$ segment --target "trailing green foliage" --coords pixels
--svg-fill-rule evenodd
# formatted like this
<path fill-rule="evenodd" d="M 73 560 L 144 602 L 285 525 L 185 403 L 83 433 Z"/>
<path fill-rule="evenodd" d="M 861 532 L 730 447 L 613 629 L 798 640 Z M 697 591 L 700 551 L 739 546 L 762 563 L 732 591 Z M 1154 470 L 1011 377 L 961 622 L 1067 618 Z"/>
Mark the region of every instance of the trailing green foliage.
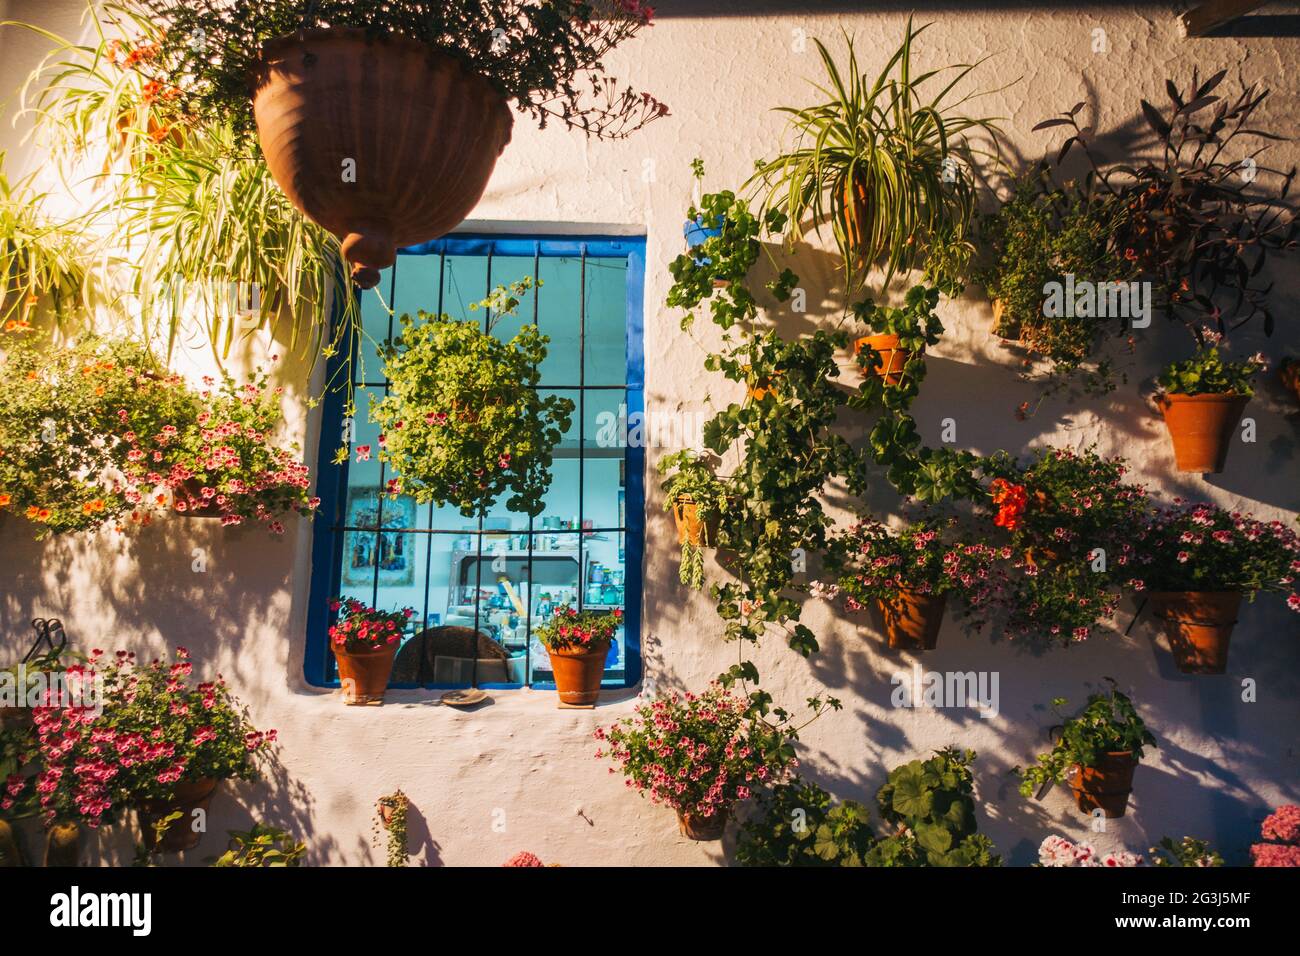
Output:
<path fill-rule="evenodd" d="M 214 867 L 260 867 L 275 868 L 300 867 L 302 858 L 307 852 L 306 843 L 296 840 L 285 830 L 255 821 L 250 831 L 230 831 L 230 848 L 210 863 Z"/>
<path fill-rule="evenodd" d="M 1114 681 L 1108 678 L 1111 690 L 1090 695 L 1087 704 L 1077 716 L 1066 719 L 1060 727 L 1057 742 L 1050 752 L 1039 755 L 1037 765 L 1020 772 L 1021 778 L 1020 793 L 1027 797 L 1049 784 L 1061 782 L 1071 766 L 1096 767 L 1105 754 L 1113 752 L 1131 752 L 1135 759 L 1141 760 L 1144 746 L 1156 746 L 1156 742 L 1127 696 L 1118 691 Z M 1068 702 L 1063 698 L 1055 698 L 1051 705 L 1058 714 Z"/>

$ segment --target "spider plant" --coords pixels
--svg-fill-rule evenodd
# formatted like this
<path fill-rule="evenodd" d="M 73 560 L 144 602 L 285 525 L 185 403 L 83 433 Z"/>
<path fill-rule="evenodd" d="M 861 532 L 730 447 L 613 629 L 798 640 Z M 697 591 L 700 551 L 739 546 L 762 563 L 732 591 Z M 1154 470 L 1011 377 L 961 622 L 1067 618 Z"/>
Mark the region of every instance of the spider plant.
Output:
<path fill-rule="evenodd" d="M 76 221 L 59 221 L 46 216 L 42 210 L 45 195 L 31 190 L 31 176 L 12 184 L 3 168 L 5 155 L 0 151 L 0 327 L 9 330 L 26 326 L 31 315 L 42 304 L 48 304 L 60 325 L 72 307 L 88 303 L 91 284 L 86 254 L 80 244 Z"/>
<path fill-rule="evenodd" d="M 806 108 L 778 107 L 788 117 L 793 148 L 761 163 L 745 186 L 765 194 L 763 213 L 775 208 L 788 217 L 787 242 L 801 241 L 809 225 L 818 233 L 828 221 L 843 259 L 850 289 L 858 288 L 873 265 L 884 266 L 884 288 L 894 276 L 925 265 L 928 279 L 948 291 L 958 290 L 973 246 L 968 235 L 977 200 L 973 171 L 978 155 L 988 155 L 972 145 L 972 137 L 982 132 L 995 142 L 1000 132 L 993 118 L 972 118 L 959 111 L 972 95 L 951 101 L 953 90 L 984 60 L 917 73 L 912 67 L 913 42 L 930 24 L 915 27 L 909 18 L 902 43 L 873 81 L 861 72 L 852 39 L 846 35 L 847 67 L 843 72 L 822 42 L 815 41 L 829 84 L 815 86 L 826 101 Z"/>
<path fill-rule="evenodd" d="M 36 134 L 55 158 L 61 176 L 89 166 L 92 177 L 69 184 L 83 195 L 88 184 L 94 188 L 94 214 L 111 222 L 131 256 L 130 288 L 137 298 L 147 337 L 165 333 L 170 353 L 188 310 L 201 307 L 201 326 L 218 358 L 226 357 L 236 339 L 287 318 L 290 346 L 311 355 L 338 342 L 329 339 L 332 309 L 341 303 L 340 332 L 360 328 L 358 309 L 334 236 L 305 218 L 274 184 L 253 138 L 220 121 L 201 123 L 181 113 L 175 92 L 149 80 L 142 66 L 158 55 L 159 26 L 111 4 L 101 11 L 89 7 L 94 30 L 87 44 L 74 43 L 38 27 L 12 21 L 49 39 L 56 46 L 23 87 L 23 105 L 36 118 Z"/>

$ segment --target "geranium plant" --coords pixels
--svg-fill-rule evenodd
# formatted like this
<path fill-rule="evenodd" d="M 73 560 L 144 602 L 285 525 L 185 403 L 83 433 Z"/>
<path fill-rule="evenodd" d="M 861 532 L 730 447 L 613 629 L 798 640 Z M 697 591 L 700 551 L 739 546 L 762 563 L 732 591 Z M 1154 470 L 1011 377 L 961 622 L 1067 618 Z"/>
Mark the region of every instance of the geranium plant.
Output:
<path fill-rule="evenodd" d="M 1044 839 L 1039 849 L 1039 859 L 1035 866 L 1052 868 L 1073 867 L 1101 867 L 1112 868 L 1135 867 L 1145 865 L 1142 856 L 1123 851 L 1101 855 L 1090 843 L 1075 843 L 1057 834 Z"/>
<path fill-rule="evenodd" d="M 1038 756 L 1038 764 L 1021 772 L 1020 793 L 1028 797 L 1049 784 L 1061 782 L 1072 767 L 1096 767 L 1107 753 L 1130 751 L 1135 760 L 1140 760 L 1146 746 L 1156 747 L 1156 741 L 1137 712 L 1129 697 L 1120 692 L 1112 681 L 1109 691 L 1095 693 L 1089 696 L 1086 706 L 1078 715 L 1064 719 L 1057 741 L 1052 750 Z M 1068 702 L 1063 698 L 1054 698 L 1052 707 L 1059 715 Z"/>
<path fill-rule="evenodd" d="M 138 665 L 133 653 L 120 651 L 111 657 L 94 650 L 87 665 L 70 665 L 67 674 L 100 687 L 100 709 L 86 705 L 37 707 L 34 712 L 40 767 L 32 781 L 38 809 L 46 823 L 73 821 L 93 828 L 114 822 L 128 806 L 150 799 L 170 799 L 179 784 L 200 780 L 253 779 L 267 749 L 276 739 L 276 732 L 254 730 L 222 678 L 191 685 L 193 666 L 187 651 L 179 647 L 172 662 L 157 660 Z"/>
<path fill-rule="evenodd" d="M 397 36 L 415 40 L 456 57 L 542 126 L 553 119 L 597 137 L 618 139 L 668 111 L 650 95 L 623 88 L 604 72 L 603 61 L 612 50 L 650 24 L 653 10 L 638 0 L 590 3 L 580 0 L 416 0 L 380 4 L 350 0 L 237 0 L 219 5 L 196 5 L 185 0 L 125 0 L 126 8 L 169 25 L 159 39 L 154 79 L 182 90 L 180 101 L 186 111 L 204 118 L 230 119 L 240 131 L 253 128 L 248 78 L 265 41 L 304 30 L 358 28 L 373 37 Z"/>
<path fill-rule="evenodd" d="M 1277 591 L 1287 594 L 1287 606 L 1300 612 L 1300 599 L 1294 582 L 1300 575 L 1300 535 L 1277 520 L 1263 522 L 1241 512 L 1231 512 L 1209 503 L 1192 503 L 1176 499 L 1172 507 L 1153 509 L 1143 524 L 1133 530 L 1140 543 L 1138 568 L 1134 573 L 1134 589 L 1159 592 L 1240 591 L 1252 596 L 1259 592 Z"/>
<path fill-rule="evenodd" d="M 381 428 L 379 458 L 396 472 L 386 491 L 411 496 L 419 503 L 455 504 L 466 517 L 484 515 L 503 494 L 510 493 L 507 505 L 511 510 L 537 516 L 544 508 L 543 498 L 551 480 L 552 451 L 569 427 L 574 404 L 570 399 L 538 393 L 539 366 L 546 356 L 548 339 L 532 324 L 525 324 L 509 342 L 492 335 L 491 324 L 518 309 L 519 297 L 532 287 L 531 278 L 497 290 L 483 304 L 493 311 L 488 325 L 420 312 L 417 319 L 402 315 L 400 336 L 385 348 L 385 374 L 389 381 L 388 394 L 381 399 L 372 396 L 371 417 Z"/>
<path fill-rule="evenodd" d="M 855 320 L 882 336 L 897 336 L 896 352 L 886 359 L 869 340 L 859 339 L 856 360 L 863 370 L 879 370 L 877 375 L 867 375 L 863 389 L 907 386 L 914 394 L 925 374 L 924 354 L 927 348 L 936 345 L 943 332 L 943 326 L 935 310 L 940 296 L 939 289 L 919 284 L 908 289 L 901 307 L 878 306 L 870 297 L 853 304 Z"/>
<path fill-rule="evenodd" d="M 855 525 L 831 545 L 831 564 L 845 568 L 838 582 L 838 591 L 844 595 L 849 611 L 861 610 L 874 601 L 889 601 L 901 590 L 938 595 L 956 593 L 972 612 L 997 602 L 1002 584 L 997 565 L 1012 555 L 1010 549 L 959 536 L 957 520 L 926 517 L 894 530 L 872 518 Z"/>
<path fill-rule="evenodd" d="M 128 417 L 122 420 L 123 437 L 130 448 L 128 474 L 132 480 L 147 486 L 161 481 L 171 489 L 176 511 L 209 513 L 220 517 L 223 525 L 237 525 L 247 520 L 260 521 L 276 534 L 285 531 L 281 518 L 287 512 L 312 515 L 320 500 L 310 494 L 309 468 L 300 460 L 297 444 L 278 445 L 273 437 L 283 424 L 280 399 L 283 387 L 269 387 L 266 375 L 260 372 L 243 385 L 224 375 L 219 387 L 213 378 L 205 378 L 192 423 L 164 427 L 155 434 Z M 151 453 L 140 444 L 151 440 L 162 451 Z"/>
<path fill-rule="evenodd" d="M 595 732 L 602 745 L 596 756 L 608 756 L 627 778 L 627 785 L 691 818 L 716 822 L 726 818 L 736 803 L 748 799 L 763 786 L 783 782 L 796 765 L 793 748 L 786 732 L 750 717 L 750 701 L 715 684 L 700 694 L 671 694 L 637 706 L 635 715 Z"/>
<path fill-rule="evenodd" d="M 581 649 L 600 645 L 609 641 L 623 622 L 623 611 L 617 608 L 610 611 L 579 610 L 567 605 L 559 605 L 549 619 L 534 629 L 533 633 L 544 646 L 550 649 Z"/>
<path fill-rule="evenodd" d="M 945 748 L 926 760 L 915 760 L 893 769 L 877 796 L 882 818 L 894 828 L 867 853 L 866 861 L 868 866 L 945 866 L 980 867 L 1001 866 L 1001 861 L 988 837 L 978 833 L 973 796 L 974 786 L 970 765 L 976 755 L 974 751 Z"/>
<path fill-rule="evenodd" d="M 0 370 L 0 508 L 22 515 L 36 526 L 36 536 L 92 530 L 108 522 L 148 522 L 148 501 L 131 477 L 138 461 L 153 463 L 165 445 L 153 443 L 166 423 L 183 422 L 192 414 L 191 400 L 179 379 L 167 375 L 147 349 L 128 340 L 85 337 L 64 345 L 26 337 L 10 339 Z M 123 437 L 135 427 L 143 437 L 133 448 Z"/>
<path fill-rule="evenodd" d="M 1153 865 L 1160 867 L 1180 867 L 1207 868 L 1222 867 L 1224 863 L 1223 857 L 1206 841 L 1188 836 L 1177 842 L 1169 837 L 1162 838 L 1159 844 L 1150 848 Z"/>
<path fill-rule="evenodd" d="M 1157 385 L 1162 393 L 1187 395 L 1212 394 L 1251 396 L 1254 391 L 1253 378 L 1268 368 L 1268 360 L 1261 352 L 1243 361 L 1226 360 L 1223 353 L 1225 343 L 1222 336 L 1212 329 L 1205 328 L 1199 333 L 1203 344 L 1191 358 L 1171 363 L 1162 370 L 1157 379 Z"/>
<path fill-rule="evenodd" d="M 1254 867 L 1300 867 L 1300 806 L 1290 804 L 1279 807 L 1262 822 L 1261 829 L 1261 842 L 1251 846 L 1250 852 Z"/>
<path fill-rule="evenodd" d="M 399 643 L 407 623 L 414 613 L 412 607 L 390 612 L 369 607 L 354 597 L 331 602 L 330 609 L 338 615 L 328 630 L 329 637 L 334 645 L 350 653 L 362 653 L 381 649 Z"/>
<path fill-rule="evenodd" d="M 821 787 L 796 777 L 760 793 L 757 799 L 757 812 L 743 823 L 736 849 L 736 859 L 742 866 L 861 867 L 876 839 L 871 826 L 869 809 L 864 805 L 852 800 L 837 802 Z"/>

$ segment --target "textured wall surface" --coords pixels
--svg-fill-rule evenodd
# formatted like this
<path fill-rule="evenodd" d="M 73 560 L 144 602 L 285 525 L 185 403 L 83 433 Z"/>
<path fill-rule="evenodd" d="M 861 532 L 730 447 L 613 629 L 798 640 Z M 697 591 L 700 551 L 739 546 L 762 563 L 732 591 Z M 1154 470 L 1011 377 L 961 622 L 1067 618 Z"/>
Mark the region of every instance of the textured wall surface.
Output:
<path fill-rule="evenodd" d="M 496 692 L 492 704 L 470 714 L 435 705 L 436 692 L 395 692 L 384 708 L 349 708 L 302 680 L 311 527 L 295 523 L 280 541 L 252 529 L 224 532 L 205 523 L 169 520 L 130 540 L 110 534 L 38 544 L 14 518 L 0 528 L 0 635 L 11 650 L 35 615 L 58 614 L 81 645 L 158 652 L 171 643 L 189 646 L 204 671 L 224 673 L 259 724 L 280 729 L 282 765 L 263 783 L 227 791 L 214 806 L 211 828 L 219 832 L 257 816 L 302 833 L 317 864 L 382 863 L 371 832 L 375 798 L 400 786 L 412 800 L 411 842 L 420 862 L 494 865 L 527 848 L 549 863 L 686 865 L 724 863 L 731 844 L 693 844 L 678 835 L 673 813 L 637 798 L 593 756 L 592 728 L 630 712 L 635 690 L 590 712 L 557 710 L 549 692 Z M 1300 800 L 1297 743 L 1300 655 L 1297 618 L 1268 597 L 1242 610 L 1227 677 L 1184 677 L 1175 671 L 1163 638 L 1146 618 L 1124 636 L 1134 609 L 1122 610 L 1113 635 L 1040 655 L 947 626 L 925 669 L 998 673 L 1001 712 L 987 719 L 970 710 L 902 710 L 891 707 L 891 675 L 911 670 L 912 656 L 887 657 L 857 621 L 811 605 L 805 618 L 821 639 L 822 652 L 805 662 L 774 639 L 755 656 L 776 701 L 792 707 L 825 688 L 846 705 L 804 732 L 804 771 L 839 796 L 872 800 L 889 767 L 950 743 L 975 748 L 981 826 L 1012 863 L 1026 864 L 1049 832 L 1141 852 L 1163 835 L 1193 834 L 1211 840 L 1237 861 L 1270 807 Z M 770 107 L 808 103 L 819 68 L 808 35 L 836 44 L 841 28 L 854 36 L 867 70 L 876 71 L 900 37 L 907 12 L 897 5 L 869 4 L 870 10 L 797 13 L 799 4 L 734 4 L 734 16 L 718 4 L 675 4 L 652 30 L 619 53 L 612 72 L 667 101 L 673 114 L 626 142 L 601 145 L 555 127 L 538 132 L 522 117 L 474 220 L 534 224 L 604 223 L 646 231 L 646 400 L 651 411 L 696 412 L 735 401 L 737 386 L 701 374 L 708 322 L 685 336 L 664 301 L 692 186 L 687 164 L 698 154 L 708 164 L 707 188 L 735 188 L 778 142 L 783 124 Z M 1115 145 L 1131 141 L 1140 97 L 1160 98 L 1167 75 L 1183 82 L 1193 67 L 1275 87 L 1260 124 L 1294 136 L 1300 38 L 1183 39 L 1170 4 L 1046 5 L 951 3 L 921 6 L 919 15 L 935 20 L 917 55 L 930 65 L 992 57 L 978 74 L 985 112 L 1004 117 L 1012 162 L 1035 161 L 1055 139 L 1030 127 L 1079 100 Z M 1251 403 L 1259 440 L 1235 445 L 1226 472 L 1206 480 L 1176 473 L 1164 428 L 1146 407 L 1140 385 L 1187 344 L 1155 322 L 1140 345 L 1127 384 L 1100 401 L 1049 401 L 1025 423 L 1012 412 L 1036 390 L 1017 378 L 1018 360 L 990 335 L 990 307 L 974 292 L 940 307 L 948 333 L 935 351 L 914 413 L 927 442 L 938 443 L 941 418 L 956 419 L 959 445 L 981 452 L 1054 444 L 1127 456 L 1140 479 L 1169 496 L 1181 493 L 1291 521 L 1300 503 L 1294 407 L 1271 381 Z M 1079 701 L 1106 674 L 1132 693 L 1161 745 L 1139 768 L 1129 814 L 1095 835 L 1060 788 L 1038 803 L 1020 798 L 1010 771 L 1044 748 L 1053 695 Z M 647 674 L 660 687 L 698 688 L 736 659 L 737 647 L 724 644 L 711 602 L 677 586 L 675 536 L 656 487 L 648 504 L 644 642 Z M 838 320 L 844 305 L 832 257 L 809 247 L 793 265 L 808 292 L 809 315 L 775 315 L 787 333 Z M 1296 347 L 1294 258 L 1278 269 L 1278 333 L 1237 343 L 1276 356 Z M 43 45 L 6 27 L 0 31 L 0 90 L 14 89 Z M 76 28 L 79 0 L 9 1 L 0 11 L 70 31 Z M 297 435 L 314 461 L 317 422 L 304 412 L 305 375 L 293 365 L 284 370 Z M 6 118 L 0 139 L 15 167 L 34 162 Z M 210 553 L 207 574 L 189 571 L 196 546 Z M 220 847 L 215 833 L 185 861 L 197 862 Z M 869 504 L 886 513 L 897 501 L 884 486 Z M 105 832 L 98 851 L 126 845 L 129 834 Z M 1277 166 L 1300 161 L 1295 144 L 1280 145 Z M 1258 701 L 1242 702 L 1243 678 L 1257 681 Z M 1106 52 L 1093 52 L 1098 28 L 1105 30 Z"/>

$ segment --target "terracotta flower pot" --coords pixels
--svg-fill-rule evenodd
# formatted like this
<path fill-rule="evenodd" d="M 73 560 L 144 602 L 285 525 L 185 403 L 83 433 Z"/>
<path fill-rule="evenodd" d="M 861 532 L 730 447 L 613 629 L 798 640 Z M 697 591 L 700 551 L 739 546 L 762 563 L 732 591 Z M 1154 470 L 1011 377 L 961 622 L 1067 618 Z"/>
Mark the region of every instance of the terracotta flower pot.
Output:
<path fill-rule="evenodd" d="M 136 807 L 145 845 L 151 849 L 166 852 L 178 852 L 192 848 L 199 843 L 203 832 L 194 829 L 194 812 L 198 810 L 207 811 L 220 781 L 209 778 L 202 778 L 198 780 L 179 783 L 171 799 L 150 799 L 141 801 Z M 172 822 L 164 833 L 161 842 L 155 839 L 155 823 L 178 811 L 183 815 Z"/>
<path fill-rule="evenodd" d="M 299 210 L 340 238 L 356 284 L 365 289 L 377 284 L 380 270 L 393 264 L 397 248 L 435 239 L 458 225 L 476 205 L 511 134 L 513 119 L 507 102 L 486 79 L 465 67 L 458 59 L 412 39 L 395 36 L 368 38 L 362 29 L 318 29 L 268 40 L 248 78 L 259 138 L 272 177 Z"/>
<path fill-rule="evenodd" d="M 780 376 L 780 372 L 776 370 L 771 377 L 762 377 L 752 384 L 747 384 L 747 397 L 754 401 L 760 401 L 769 394 L 774 394 L 775 390 L 772 384 L 772 379 Z M 746 365 L 741 368 L 747 374 L 751 371 L 751 366 Z"/>
<path fill-rule="evenodd" d="M 560 702 L 573 705 L 590 705 L 597 702 L 609 648 L 609 638 L 581 648 L 548 648 L 549 655 Z"/>
<path fill-rule="evenodd" d="M 46 847 L 43 865 L 48 868 L 59 868 L 76 867 L 80 865 L 81 829 L 80 824 L 73 822 L 62 822 L 51 826 L 46 835 Z"/>
<path fill-rule="evenodd" d="M 1294 359 L 1284 363 L 1280 368 L 1279 376 L 1284 386 L 1292 391 L 1300 401 L 1300 359 Z"/>
<path fill-rule="evenodd" d="M 678 809 L 677 813 L 680 833 L 693 841 L 713 841 L 720 840 L 725 830 L 729 814 L 725 812 L 717 813 L 707 817 L 698 815 Z"/>
<path fill-rule="evenodd" d="M 1232 439 L 1249 397 L 1237 394 L 1205 394 L 1187 395 L 1172 393 L 1159 397 L 1157 401 L 1172 439 L 1178 471 L 1201 473 L 1218 473 L 1223 470 Z"/>
<path fill-rule="evenodd" d="M 1099 807 L 1107 818 L 1115 818 L 1124 816 L 1131 791 L 1134 773 L 1138 762 L 1131 751 L 1107 752 L 1099 760 L 1096 767 L 1082 767 L 1077 764 L 1068 769 L 1067 777 L 1079 810 L 1089 814 Z"/>
<path fill-rule="evenodd" d="M 673 506 L 674 521 L 677 529 L 679 545 L 688 543 L 695 547 L 704 547 L 713 546 L 717 539 L 720 517 L 715 511 L 707 520 L 700 518 L 699 505 L 687 495 L 676 499 Z"/>
<path fill-rule="evenodd" d="M 854 356 L 858 355 L 868 346 L 878 352 L 880 357 L 873 369 L 875 375 L 883 379 L 886 385 L 894 386 L 900 384 L 904 369 L 912 354 L 910 350 L 899 348 L 900 338 L 896 335 L 873 335 L 856 339 L 853 344 Z"/>
<path fill-rule="evenodd" d="M 374 649 L 350 651 L 343 647 L 331 644 L 331 648 L 336 659 L 344 704 L 351 705 L 382 704 L 400 641 Z"/>
<path fill-rule="evenodd" d="M 1238 591 L 1218 592 L 1155 592 L 1150 594 L 1154 615 L 1165 621 L 1165 630 L 1175 662 L 1180 672 L 1191 674 L 1222 674 L 1226 672 L 1229 642 L 1242 600 L 1242 593 Z"/>
<path fill-rule="evenodd" d="M 891 599 L 878 601 L 884 620 L 885 635 L 889 647 L 923 650 L 933 649 L 936 645 L 946 606 L 947 595 L 924 594 L 916 590 L 899 590 Z"/>

